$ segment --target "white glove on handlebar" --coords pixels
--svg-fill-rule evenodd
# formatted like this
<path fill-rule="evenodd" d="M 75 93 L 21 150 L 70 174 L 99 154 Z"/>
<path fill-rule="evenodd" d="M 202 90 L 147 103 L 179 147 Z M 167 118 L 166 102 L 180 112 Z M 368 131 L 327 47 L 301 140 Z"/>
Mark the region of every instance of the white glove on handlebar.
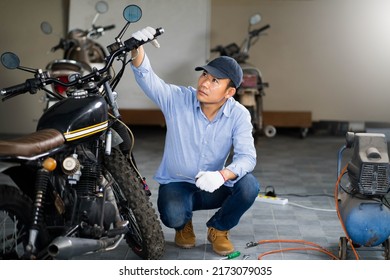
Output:
<path fill-rule="evenodd" d="M 153 28 L 148 26 L 149 27 L 143 28 L 143 29 L 136 32 L 132 34 L 132 37 L 139 41 L 143 41 L 145 42 L 149 40 L 153 40 L 156 33 L 156 29 Z"/>
<path fill-rule="evenodd" d="M 222 175 L 219 171 L 200 171 L 196 176 L 196 186 L 202 190 L 209 192 L 213 192 L 223 185 L 225 181 L 224 177 Z"/>

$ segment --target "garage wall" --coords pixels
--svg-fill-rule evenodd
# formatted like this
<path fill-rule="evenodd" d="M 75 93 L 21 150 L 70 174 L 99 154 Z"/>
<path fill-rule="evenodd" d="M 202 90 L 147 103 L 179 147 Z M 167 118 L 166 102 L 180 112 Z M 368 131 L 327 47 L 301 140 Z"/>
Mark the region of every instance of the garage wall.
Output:
<path fill-rule="evenodd" d="M 130 25 L 123 38 L 130 38 L 132 33 L 147 26 L 158 27 L 164 27 L 165 33 L 157 39 L 161 47 L 157 49 L 150 44 L 145 45 L 145 49 L 152 63 L 154 70 L 167 82 L 185 85 L 192 85 L 197 81 L 198 73 L 194 71 L 195 66 L 204 64 L 208 55 L 209 43 L 209 36 L 210 0 L 193 0 L 189 1 L 177 0 L 150 0 L 146 1 L 136 0 L 119 1 L 115 0 L 105 0 L 109 6 L 108 12 L 100 15 L 95 25 L 103 25 L 115 24 L 116 28 L 107 32 L 97 40 L 104 46 L 111 44 L 124 26 L 125 21 L 122 15 L 124 7 L 131 4 L 137 4 L 142 10 L 142 18 L 137 22 Z M 119 101 L 122 109 L 142 109 L 157 108 L 141 91 L 135 81 L 129 66 L 117 88 Z M 69 22 L 70 29 L 82 26 L 89 27 L 96 13 L 94 8 L 96 0 L 83 1 L 71 0 Z"/>
<path fill-rule="evenodd" d="M 247 28 L 247 20 L 254 12 L 260 12 L 263 18 L 261 24 L 270 24 L 271 28 L 259 41 L 251 51 L 251 61 L 261 69 L 265 81 L 271 83 L 264 101 L 265 110 L 312 111 L 313 120 L 357 121 L 390 122 L 390 113 L 388 108 L 390 103 L 390 37 L 387 32 L 390 28 L 390 1 L 386 0 L 211 0 L 211 10 L 196 8 L 195 14 L 203 13 L 209 16 L 210 32 L 196 35 L 210 40 L 210 46 L 234 42 L 241 43 Z M 24 66 L 39 67 L 44 68 L 47 62 L 60 56 L 49 52 L 50 48 L 58 42 L 60 36 L 67 27 L 67 0 L 5 0 L 0 2 L 0 17 L 2 26 L 0 33 L 2 40 L 0 52 L 11 51 L 18 53 Z M 181 36 L 185 35 L 186 40 L 191 37 L 190 28 L 181 29 L 182 25 L 174 21 L 173 14 L 178 13 L 191 15 L 193 6 L 186 6 L 190 1 L 179 1 L 180 5 L 169 10 L 167 5 L 176 1 L 115 1 L 110 2 L 138 3 L 145 8 L 144 20 L 133 27 L 141 28 L 148 24 L 155 26 L 164 26 L 167 32 L 161 39 L 161 49 L 155 50 L 149 45 L 147 51 L 153 56 L 153 62 L 163 54 L 167 61 L 177 61 L 174 67 L 167 62 L 155 65 L 156 70 L 165 78 L 172 77 L 172 82 L 181 82 L 181 78 L 175 79 L 175 74 L 191 70 L 192 62 L 175 58 L 175 50 L 168 48 L 170 42 L 177 41 L 177 49 L 183 50 Z M 23 133 L 33 131 L 43 108 L 42 95 L 38 94 L 33 96 L 25 95 L 6 102 L 0 102 L 0 133 Z M 21 82 L 30 76 L 22 72 L 6 70 L 0 65 L 0 88 Z M 57 36 L 46 36 L 41 33 L 39 26 L 43 20 L 50 21 Z M 147 100 L 137 101 L 135 97 L 131 101 L 123 99 L 123 106 L 151 107 Z M 206 54 L 196 53 L 197 64 L 209 55 L 206 50 L 210 47 L 202 46 Z M 188 56 L 193 56 L 195 49 L 200 50 L 194 42 L 187 50 Z M 183 84 L 192 83 L 194 78 L 190 75 L 183 75 L 189 80 L 182 80 Z M 93 7 L 95 0 L 85 0 L 87 4 Z M 90 16 L 90 11 L 81 10 L 83 15 Z M 134 89 L 134 94 L 141 98 L 142 94 Z M 98 21 L 105 23 L 103 15 Z M 165 7 L 159 8 L 156 3 L 160 3 Z"/>
<path fill-rule="evenodd" d="M 271 27 L 260 39 L 251 51 L 251 62 L 260 68 L 265 81 L 270 82 L 270 87 L 266 92 L 264 103 L 264 110 L 312 111 L 314 121 L 322 120 L 390 122 L 390 36 L 388 36 L 390 28 L 390 1 L 386 0 L 246 0 L 239 1 L 230 0 L 213 0 L 211 26 L 211 46 L 233 42 L 241 43 L 245 35 L 249 17 L 258 11 L 262 16 L 262 21 L 257 27 L 270 23 Z"/>
<path fill-rule="evenodd" d="M 51 47 L 57 44 L 61 35 L 66 28 L 66 20 L 68 12 L 66 2 L 61 0 L 36 0 L 32 1 L 20 0 L 4 0 L 0 2 L 0 24 L 1 22 L 0 35 L 1 40 L 0 49 L 0 53 L 7 51 L 12 51 L 19 55 L 22 66 L 37 68 L 44 68 L 49 61 L 60 57 L 61 53 L 50 53 Z M 39 117 L 41 116 L 44 106 L 42 92 L 35 95 L 26 94 L 14 98 L 5 102 L 0 102 L 0 133 L 14 134 L 30 132 L 34 131 Z M 32 77 L 31 74 L 17 70 L 7 70 L 0 64 L 0 86 L 1 88 L 17 84 L 22 82 L 26 79 Z M 40 29 L 40 25 L 42 21 L 46 21 L 50 22 L 53 28 L 54 34 L 50 36 L 43 34 Z"/>

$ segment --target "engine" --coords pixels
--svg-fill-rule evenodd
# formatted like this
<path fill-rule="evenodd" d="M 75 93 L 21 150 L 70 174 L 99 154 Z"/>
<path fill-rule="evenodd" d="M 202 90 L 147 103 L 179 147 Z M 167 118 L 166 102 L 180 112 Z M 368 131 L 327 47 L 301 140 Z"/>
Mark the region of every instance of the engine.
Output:
<path fill-rule="evenodd" d="M 65 175 L 67 188 L 70 192 L 71 202 L 68 206 L 71 213 L 72 224 L 82 224 L 80 236 L 91 236 L 96 238 L 100 237 L 106 231 L 115 223 L 117 215 L 117 210 L 115 201 L 112 197 L 112 192 L 107 181 L 101 174 L 100 165 L 94 154 L 89 150 L 82 148 L 78 148 L 77 151 L 63 158 L 61 164 L 62 171 Z"/>

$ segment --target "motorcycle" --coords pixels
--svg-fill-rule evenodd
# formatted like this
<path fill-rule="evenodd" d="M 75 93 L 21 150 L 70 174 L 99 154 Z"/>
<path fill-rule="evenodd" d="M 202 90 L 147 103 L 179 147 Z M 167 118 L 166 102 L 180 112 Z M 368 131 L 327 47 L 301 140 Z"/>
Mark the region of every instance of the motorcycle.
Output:
<path fill-rule="evenodd" d="M 61 79 L 62 81 L 67 82 L 70 75 L 76 73 L 83 75 L 91 72 L 94 67 L 101 69 L 105 64 L 105 58 L 107 54 L 103 46 L 100 45 L 96 40 L 104 35 L 105 31 L 111 30 L 115 28 L 115 25 L 97 26 L 95 24 L 100 14 L 106 13 L 108 10 L 108 4 L 104 1 L 98 1 L 95 6 L 96 14 L 92 22 L 91 28 L 84 30 L 77 28 L 69 31 L 65 38 L 61 38 L 58 44 L 51 48 L 51 52 L 55 52 L 58 50 L 63 50 L 63 58 L 51 61 L 46 67 L 52 77 Z M 40 27 L 42 32 L 47 35 L 52 34 L 52 28 L 49 22 L 42 22 Z M 61 95 L 66 96 L 66 88 L 60 85 L 54 84 L 52 86 L 52 90 Z M 49 93 L 46 97 L 47 108 L 54 104 L 57 100 L 57 98 L 53 98 Z"/>
<path fill-rule="evenodd" d="M 33 78 L 28 79 L 23 83 L 5 88 L 0 90 L 3 101 L 28 92 L 33 94 L 49 85 L 59 85 L 67 88 L 66 97 L 61 96 L 59 101 L 45 111 L 39 120 L 35 132 L 15 139 L 0 140 L 0 173 L 10 179 L 0 185 L 0 259 L 73 259 L 82 255 L 115 250 L 123 239 L 136 255 L 143 259 L 160 259 L 165 251 L 165 243 L 162 228 L 147 192 L 149 187 L 137 168 L 132 151 L 134 139 L 130 129 L 122 122 L 116 100 L 117 94 L 114 90 L 131 58 L 127 58 L 127 53 L 145 43 L 132 38 L 123 41 L 122 37 L 130 24 L 139 20 L 143 12 L 137 5 L 128 5 L 123 14 L 127 23 L 113 43 L 107 47 L 108 53 L 105 66 L 100 69 L 94 68 L 91 73 L 82 76 L 78 74 L 71 75 L 66 83 L 60 79 L 51 77 L 47 71 L 20 66 L 20 60 L 16 54 L 8 52 L 1 56 L 2 63 L 6 68 L 23 70 L 34 74 Z M 107 73 L 115 60 L 123 63 L 120 70 L 113 78 Z M 161 35 L 164 30 L 158 27 L 155 37 Z"/>
<path fill-rule="evenodd" d="M 251 114 L 252 122 L 254 130 L 254 135 L 263 132 L 268 137 L 274 137 L 276 134 L 276 129 L 274 126 L 270 125 L 263 127 L 263 98 L 265 95 L 264 89 L 270 85 L 263 81 L 262 74 L 258 68 L 247 62 L 249 58 L 249 50 L 257 41 L 262 32 L 270 28 L 270 25 L 266 25 L 260 28 L 252 30 L 252 26 L 255 25 L 261 21 L 261 17 L 259 14 L 255 14 L 249 19 L 248 33 L 241 46 L 239 46 L 235 43 L 232 43 L 225 46 L 219 45 L 211 49 L 211 52 L 217 52 L 222 56 L 229 56 L 235 59 L 239 63 L 243 70 L 243 81 L 235 96 L 237 100 L 247 108 Z"/>

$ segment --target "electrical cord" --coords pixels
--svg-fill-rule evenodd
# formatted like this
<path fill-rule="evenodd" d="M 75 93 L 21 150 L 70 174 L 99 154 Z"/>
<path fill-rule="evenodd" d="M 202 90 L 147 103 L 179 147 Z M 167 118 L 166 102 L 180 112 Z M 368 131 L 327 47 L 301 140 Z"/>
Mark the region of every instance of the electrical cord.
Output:
<path fill-rule="evenodd" d="M 117 118 L 110 113 L 109 112 L 109 116 L 110 116 L 123 125 L 129 133 L 129 134 L 131 138 L 131 146 L 129 151 L 129 155 L 128 159 L 129 159 L 131 165 L 135 171 L 138 175 L 141 180 L 143 179 L 142 175 L 141 174 L 133 160 L 131 155 L 134 147 L 135 138 L 133 133 L 131 129 L 121 120 Z"/>
<path fill-rule="evenodd" d="M 289 201 L 289 204 L 294 206 L 306 209 L 318 211 L 333 212 L 337 211 L 334 209 L 324 209 L 313 207 L 311 207 L 296 203 Z M 310 194 L 312 195 L 307 194 L 303 195 L 293 194 L 285 194 L 281 196 L 290 196 L 303 197 L 320 196 L 330 197 L 333 198 L 333 195 L 323 194 Z"/>
<path fill-rule="evenodd" d="M 282 194 L 282 196 L 288 196 L 303 197 L 321 196 L 329 197 L 333 198 L 333 195 L 329 194 Z"/>
<path fill-rule="evenodd" d="M 333 198 L 333 195 L 331 194 L 321 194 L 323 193 L 317 194 L 301 194 L 291 193 L 287 193 L 285 194 L 281 194 L 281 196 L 291 196 L 302 197 L 319 196 L 328 196 Z M 264 192 L 266 196 L 269 196 L 276 197 L 276 193 L 275 189 L 272 185 L 268 185 L 267 187 L 266 185 Z"/>
<path fill-rule="evenodd" d="M 324 209 L 312 207 L 307 206 L 289 201 L 288 204 L 292 205 L 293 206 L 300 207 L 306 209 L 318 211 L 333 212 L 337 211 L 334 209 Z M 306 194 L 301 194 L 303 195 L 297 194 L 282 194 L 279 196 L 283 197 L 288 196 L 306 197 L 315 196 L 325 196 L 333 198 L 333 195 L 321 194 L 310 194 L 312 195 Z M 267 186 L 265 190 L 265 196 L 274 197 L 276 197 L 276 194 L 274 188 L 271 186 Z"/>
<path fill-rule="evenodd" d="M 318 211 L 333 212 L 337 211 L 334 209 L 324 209 L 312 207 L 305 206 L 300 204 L 294 203 L 290 201 L 288 203 L 291 205 L 298 207 L 300 207 L 306 209 Z"/>

